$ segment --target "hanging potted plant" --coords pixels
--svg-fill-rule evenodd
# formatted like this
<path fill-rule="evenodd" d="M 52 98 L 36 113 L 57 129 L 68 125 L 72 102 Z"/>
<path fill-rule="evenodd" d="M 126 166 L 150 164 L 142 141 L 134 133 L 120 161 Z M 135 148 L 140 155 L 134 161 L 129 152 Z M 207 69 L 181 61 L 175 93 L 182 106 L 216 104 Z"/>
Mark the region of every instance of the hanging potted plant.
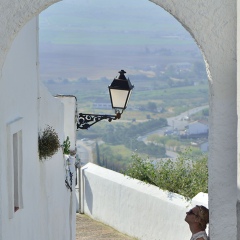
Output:
<path fill-rule="evenodd" d="M 60 143 L 58 135 L 55 130 L 51 126 L 47 125 L 47 126 L 43 131 L 39 133 L 38 138 L 38 147 L 39 159 L 41 160 L 45 160 L 48 158 L 52 157 L 57 152 L 60 147 Z"/>

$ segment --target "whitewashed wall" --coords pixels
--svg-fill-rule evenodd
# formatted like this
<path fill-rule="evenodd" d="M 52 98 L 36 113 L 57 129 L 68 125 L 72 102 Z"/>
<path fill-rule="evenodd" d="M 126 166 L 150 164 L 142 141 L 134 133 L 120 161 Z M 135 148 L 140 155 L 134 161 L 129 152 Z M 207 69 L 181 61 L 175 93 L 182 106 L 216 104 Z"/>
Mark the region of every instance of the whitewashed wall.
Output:
<path fill-rule="evenodd" d="M 56 96 L 62 103 L 64 107 L 64 140 L 68 137 L 69 137 L 70 143 L 70 150 L 75 150 L 76 148 L 76 116 L 77 100 L 75 96 L 67 95 L 59 95 L 57 96 Z"/>
<path fill-rule="evenodd" d="M 209 133 L 209 197 L 210 219 L 210 235 L 211 240 L 227 239 L 240 239 L 240 230 L 237 235 L 237 226 L 240 229 L 240 203 L 238 215 L 236 210 L 237 200 L 237 192 L 239 196 L 239 189 L 237 186 L 238 177 L 237 169 L 239 158 L 239 151 L 237 146 L 239 141 L 238 119 L 237 112 L 237 98 L 239 91 L 237 92 L 237 27 L 237 16 L 239 13 L 236 6 L 239 1 L 233 0 L 180 0 L 150 0 L 163 8 L 175 17 L 189 32 L 193 36 L 202 52 L 205 60 L 209 81 L 209 104 L 210 108 Z M 219 229 L 226 229 L 220 232 Z"/>
<path fill-rule="evenodd" d="M 130 236 L 136 237 L 142 240 L 154 240 L 158 239 L 175 240 L 190 240 L 191 234 L 188 225 L 184 220 L 187 210 L 193 205 L 201 203 L 203 205 L 207 206 L 207 195 L 201 196 L 200 194 L 191 204 L 185 201 L 182 196 L 163 191 L 154 186 L 145 184 L 137 180 L 129 178 L 116 172 L 103 168 L 91 163 L 87 163 L 82 169 L 82 188 L 81 211 L 95 219 L 113 227 L 118 230 Z"/>
<path fill-rule="evenodd" d="M 5 61 L 6 56 L 11 46 L 12 42 L 24 25 L 30 20 L 38 15 L 38 14 L 49 6 L 61 0 L 11 0 L 13 1 L 5 0 L 0 0 L 0 37 L 1 35 L 0 42 L 0 72 Z"/>
<path fill-rule="evenodd" d="M 72 197 L 70 191 L 65 186 L 65 164 L 61 150 L 51 159 L 44 162 L 39 161 L 38 154 L 38 130 L 44 128 L 46 124 L 51 125 L 58 133 L 61 141 L 63 140 L 64 128 L 63 114 L 64 110 L 62 103 L 51 96 L 44 87 L 39 84 L 38 75 L 38 21 L 34 17 L 19 33 L 15 39 L 6 57 L 0 78 L 0 133 L 0 194 L 0 240 L 12 240 L 16 239 L 21 240 L 31 239 L 38 240 L 70 240 L 75 239 L 74 233 L 75 225 L 75 218 L 71 211 L 71 207 L 75 208 L 72 203 Z M 8 145 L 7 141 L 8 137 L 7 127 L 8 123 L 13 121 L 18 118 L 21 118 L 23 167 L 22 176 L 22 186 L 23 208 L 14 213 L 12 218 L 10 218 L 9 211 L 9 177 L 12 173 L 12 169 L 9 166 L 9 157 L 7 153 Z"/>
<path fill-rule="evenodd" d="M 44 184 L 40 187 L 44 190 L 41 197 L 42 199 L 40 203 L 44 209 L 42 211 L 43 215 L 42 219 L 44 222 L 42 223 L 43 229 L 48 229 L 48 235 L 49 239 L 61 239 L 63 240 L 68 239 L 70 240 L 75 239 L 75 212 L 76 206 L 75 195 L 75 191 L 71 192 L 65 185 L 66 168 L 66 164 L 61 148 L 58 153 L 48 160 L 40 163 L 39 167 L 40 167 L 39 177 Z M 66 112 L 63 104 L 56 98 L 54 98 L 44 86 L 40 83 L 40 118 L 39 129 L 43 130 L 48 125 L 53 126 L 59 136 L 60 142 L 62 144 L 64 140 L 65 112 Z M 69 116 L 74 123 L 74 115 Z M 70 131 L 72 136 L 75 132 Z M 75 172 L 73 178 L 75 178 Z"/>
<path fill-rule="evenodd" d="M 75 150 L 76 148 L 76 116 L 77 100 L 75 96 L 65 95 L 60 95 L 56 97 L 56 99 L 61 102 L 64 108 L 63 121 L 64 119 L 64 136 L 63 140 L 67 140 L 66 139 L 68 135 L 70 142 L 70 150 Z M 70 197 L 69 216 L 69 220 L 71 239 L 75 239 L 76 231 L 76 210 L 79 206 L 76 206 L 76 195 L 75 188 L 76 174 L 75 161 L 69 166 L 69 170 L 73 173 L 72 182 L 72 191 Z"/>
<path fill-rule="evenodd" d="M 239 122 L 238 120 L 237 137 L 237 181 L 237 205 L 236 203 L 237 207 L 236 213 L 237 217 L 237 239 L 240 239 L 240 175 L 240 140 L 239 142 L 240 135 L 240 131 Z M 237 109 L 238 117 L 240 114 L 240 90 L 240 83 L 239 85 L 240 79 L 240 70 L 239 72 L 240 66 L 240 61 L 237 61 L 237 91 L 236 89 L 237 93 L 236 99 L 238 104 L 237 105 Z M 237 31 L 236 29 L 237 35 L 237 59 L 240 58 L 240 20 L 238 16 L 237 23 Z M 237 1 L 236 8 L 237 13 L 239 14 L 240 12 L 240 1 Z"/>
<path fill-rule="evenodd" d="M 37 71 L 36 61 L 37 57 L 37 51 L 36 19 L 33 19 L 20 33 L 14 42 L 8 54 L 2 70 L 0 93 L 1 125 L 0 124 L 1 133 L 0 137 L 1 141 L 1 182 L 1 218 L 0 222 L 2 229 L 0 232 L 2 239 L 12 239 L 16 238 L 23 239 L 25 238 L 27 231 L 30 236 L 34 234 L 34 228 L 37 227 L 34 223 L 35 214 L 37 209 L 36 202 L 38 194 L 38 190 L 29 183 L 37 181 L 36 175 L 38 159 L 37 151 L 38 117 L 38 87 L 36 75 Z M 8 169 L 7 142 L 7 134 L 6 127 L 8 123 L 19 117 L 23 117 L 23 124 L 22 128 L 23 134 L 23 163 L 24 167 L 23 174 L 23 186 L 23 202 L 24 208 L 28 211 L 19 210 L 15 215 L 13 219 L 9 219 L 8 208 L 8 178 L 10 169 Z M 32 202 L 32 196 L 36 200 Z M 40 230 L 36 232 L 40 235 Z M 14 232 L 13 229 L 19 229 Z M 28 224 L 33 227 L 29 228 Z M 28 137 L 31 133 L 31 138 Z"/>

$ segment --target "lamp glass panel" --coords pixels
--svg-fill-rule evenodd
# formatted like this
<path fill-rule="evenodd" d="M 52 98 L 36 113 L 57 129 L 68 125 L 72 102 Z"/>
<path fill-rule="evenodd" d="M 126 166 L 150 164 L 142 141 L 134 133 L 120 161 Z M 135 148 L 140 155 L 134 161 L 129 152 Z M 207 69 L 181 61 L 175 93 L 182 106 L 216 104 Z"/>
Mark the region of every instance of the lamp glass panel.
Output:
<path fill-rule="evenodd" d="M 129 91 L 119 90 L 113 89 L 109 90 L 111 91 L 112 101 L 113 108 L 119 108 L 123 109 L 125 108 L 125 104 L 127 100 Z"/>
<path fill-rule="evenodd" d="M 126 107 L 127 107 L 129 101 L 132 91 L 129 91 L 128 100 L 127 98 Z"/>

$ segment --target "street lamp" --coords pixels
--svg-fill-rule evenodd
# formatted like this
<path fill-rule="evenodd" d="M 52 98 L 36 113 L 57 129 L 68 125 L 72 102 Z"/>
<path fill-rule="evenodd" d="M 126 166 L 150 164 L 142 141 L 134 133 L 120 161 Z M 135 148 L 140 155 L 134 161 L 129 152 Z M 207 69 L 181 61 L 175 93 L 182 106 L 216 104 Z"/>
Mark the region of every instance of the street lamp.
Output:
<path fill-rule="evenodd" d="M 111 100 L 112 107 L 115 111 L 115 115 L 104 115 L 92 114 L 78 113 L 77 120 L 77 130 L 82 129 L 87 129 L 91 126 L 100 121 L 104 119 L 106 119 L 110 122 L 113 120 L 120 119 L 123 112 L 127 107 L 128 102 L 131 94 L 131 92 L 134 86 L 131 84 L 130 80 L 125 77 L 125 70 L 120 70 L 118 78 L 115 78 L 109 87 L 110 100 Z"/>

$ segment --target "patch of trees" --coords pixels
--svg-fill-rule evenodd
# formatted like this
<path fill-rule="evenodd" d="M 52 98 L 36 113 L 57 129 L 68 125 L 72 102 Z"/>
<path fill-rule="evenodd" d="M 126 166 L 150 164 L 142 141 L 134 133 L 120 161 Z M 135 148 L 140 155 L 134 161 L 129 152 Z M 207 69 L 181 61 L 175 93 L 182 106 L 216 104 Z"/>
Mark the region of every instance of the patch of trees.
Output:
<path fill-rule="evenodd" d="M 101 138 L 108 143 L 114 144 L 115 145 L 120 144 L 126 140 L 126 138 L 136 139 L 137 137 L 160 128 L 166 127 L 168 124 L 167 125 L 167 120 L 164 118 L 160 118 L 158 119 L 152 119 L 148 121 L 140 123 L 136 123 L 136 121 L 132 121 L 134 122 L 128 124 L 127 126 L 121 123 L 112 124 L 110 123 L 106 124 L 103 128 L 101 124 L 98 125 L 98 127 L 93 127 L 86 131 L 82 130 L 77 132 L 77 139 L 86 138 L 94 139 L 95 138 Z"/>
<path fill-rule="evenodd" d="M 100 145 L 96 143 L 95 151 L 94 153 L 96 161 L 95 161 L 98 165 L 120 172 L 128 166 L 130 158 L 130 153 L 128 158 L 124 152 L 115 151 L 114 146 L 118 146 L 123 145 L 132 152 L 136 152 L 140 154 L 143 154 L 158 158 L 165 157 L 166 155 L 166 151 L 164 146 L 160 146 L 153 143 L 147 144 L 146 145 L 143 141 L 139 141 L 138 138 L 141 134 L 163 127 L 167 126 L 167 119 L 161 118 L 157 120 L 151 120 L 147 122 L 141 123 L 136 124 L 132 123 L 127 127 L 120 124 L 112 125 L 108 124 L 99 136 L 105 143 Z M 124 151 L 123 149 L 119 151 Z"/>
<path fill-rule="evenodd" d="M 167 120 L 164 118 L 160 118 L 158 119 L 152 119 L 148 121 L 136 124 L 137 123 L 131 123 L 126 126 L 121 125 L 123 124 L 110 125 L 110 124 L 106 126 L 105 132 L 102 134 L 102 138 L 105 142 L 113 144 L 120 144 L 124 143 L 127 139 L 137 139 L 137 137 L 160 128 L 166 127 L 167 125 Z"/>
<path fill-rule="evenodd" d="M 130 164 L 125 172 L 125 174 L 133 178 L 143 181 L 143 182 L 157 186 L 162 190 L 166 190 L 170 192 L 177 193 L 183 196 L 188 200 L 192 199 L 195 196 L 200 192 L 208 193 L 208 177 L 207 156 L 203 155 L 199 156 L 195 159 L 191 158 L 191 153 L 189 150 L 182 153 L 175 161 L 170 160 L 162 160 L 156 163 L 153 162 L 148 159 L 144 159 L 136 154 L 132 156 L 132 163 Z"/>
<path fill-rule="evenodd" d="M 126 127 L 119 125 L 113 126 L 115 125 L 108 125 L 104 134 L 101 138 L 102 138 L 104 142 L 113 145 L 119 145 L 123 144 L 124 145 L 132 150 L 136 150 L 141 153 L 145 153 L 156 157 L 164 157 L 165 155 L 165 147 L 159 146 L 156 145 L 152 143 L 147 145 L 142 141 L 136 140 L 139 136 L 152 131 L 156 129 L 161 128 L 167 126 L 167 120 L 163 118 L 159 118 L 161 119 L 153 119 L 143 123 L 135 124 L 130 124 L 130 126 Z"/>
<path fill-rule="evenodd" d="M 140 111 L 143 111 L 156 112 L 154 113 L 159 112 L 163 112 L 163 111 L 162 107 L 161 109 L 158 109 L 157 104 L 154 102 L 149 102 L 145 105 L 140 105 L 139 108 Z"/>
<path fill-rule="evenodd" d="M 95 163 L 99 165 L 100 166 L 119 172 L 121 172 L 126 169 L 128 164 L 129 164 L 129 158 L 124 158 L 124 155 L 121 154 L 121 152 L 116 151 L 114 148 L 108 145 L 104 144 L 99 145 L 97 141 L 96 143 L 95 149 L 94 153 Z"/>

